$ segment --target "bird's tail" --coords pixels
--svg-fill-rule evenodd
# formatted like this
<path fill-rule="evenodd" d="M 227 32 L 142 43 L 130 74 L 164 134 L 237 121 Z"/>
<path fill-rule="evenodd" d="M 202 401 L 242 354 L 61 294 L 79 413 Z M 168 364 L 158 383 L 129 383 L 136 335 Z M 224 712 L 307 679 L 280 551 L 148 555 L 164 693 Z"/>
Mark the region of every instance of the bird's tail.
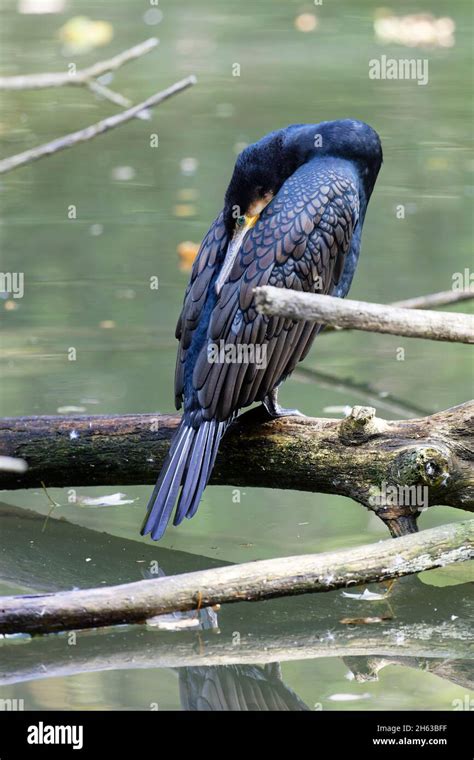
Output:
<path fill-rule="evenodd" d="M 208 482 L 216 457 L 220 441 L 230 421 L 219 422 L 215 420 L 203 421 L 196 428 L 185 414 L 172 441 L 171 446 L 162 468 L 160 475 L 149 502 L 147 514 L 142 530 L 142 536 L 150 533 L 153 540 L 161 538 L 167 526 L 181 486 L 182 487 L 173 522 L 174 525 L 179 525 L 185 517 L 191 518 L 197 510 L 203 492 Z"/>

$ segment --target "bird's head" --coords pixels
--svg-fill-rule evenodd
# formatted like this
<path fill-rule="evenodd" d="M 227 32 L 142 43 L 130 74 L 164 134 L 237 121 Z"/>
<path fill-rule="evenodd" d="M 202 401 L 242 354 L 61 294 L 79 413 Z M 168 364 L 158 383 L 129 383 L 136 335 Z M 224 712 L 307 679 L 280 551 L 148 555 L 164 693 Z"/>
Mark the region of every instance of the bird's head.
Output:
<path fill-rule="evenodd" d="M 225 225 L 230 239 L 253 226 L 261 213 L 291 174 L 309 160 L 319 157 L 330 157 L 343 159 L 352 162 L 360 178 L 366 201 L 369 199 L 382 163 L 382 151 L 379 137 L 373 128 L 361 121 L 347 119 L 313 124 L 293 125 L 270 134 L 244 149 L 237 158 L 233 174 L 225 195 L 224 214 Z"/>
<path fill-rule="evenodd" d="M 225 195 L 224 214 L 225 225 L 230 238 L 237 234 L 244 228 L 248 229 L 255 224 L 260 214 L 276 194 L 284 182 L 297 168 L 292 152 L 285 149 L 284 129 L 270 134 L 244 149 L 237 158 L 232 177 Z"/>
<path fill-rule="evenodd" d="M 296 156 L 296 164 L 299 166 L 311 159 L 328 157 L 350 161 L 358 173 L 365 196 L 364 201 L 368 202 L 383 161 L 382 149 L 380 139 L 376 131 L 369 125 L 361 121 L 352 119 L 341 119 L 343 120 L 328 121 L 312 125 L 294 125 L 286 128 L 285 149 L 294 152 Z"/>

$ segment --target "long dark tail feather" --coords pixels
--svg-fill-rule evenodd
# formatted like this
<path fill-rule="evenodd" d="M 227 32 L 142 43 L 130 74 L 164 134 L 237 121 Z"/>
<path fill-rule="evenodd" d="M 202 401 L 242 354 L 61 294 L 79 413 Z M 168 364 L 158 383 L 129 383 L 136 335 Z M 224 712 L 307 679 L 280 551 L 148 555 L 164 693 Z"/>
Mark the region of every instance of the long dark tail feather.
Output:
<path fill-rule="evenodd" d="M 218 423 L 213 435 L 213 441 L 209 445 L 206 451 L 206 455 L 202 465 L 197 490 L 201 495 L 208 483 L 213 469 L 220 442 L 230 422 L 226 421 Z M 194 498 L 185 515 L 187 519 L 191 519 L 198 509 L 200 497 Z"/>
<path fill-rule="evenodd" d="M 220 422 L 215 420 L 203 421 L 198 427 L 194 427 L 188 418 L 184 416 L 174 438 L 148 505 L 146 518 L 142 530 L 142 536 L 150 533 L 153 540 L 161 538 L 167 526 L 177 499 L 180 486 L 182 487 L 173 523 L 177 526 L 186 517 L 191 518 L 198 509 L 202 494 L 208 482 L 217 453 L 220 441 L 230 421 Z"/>

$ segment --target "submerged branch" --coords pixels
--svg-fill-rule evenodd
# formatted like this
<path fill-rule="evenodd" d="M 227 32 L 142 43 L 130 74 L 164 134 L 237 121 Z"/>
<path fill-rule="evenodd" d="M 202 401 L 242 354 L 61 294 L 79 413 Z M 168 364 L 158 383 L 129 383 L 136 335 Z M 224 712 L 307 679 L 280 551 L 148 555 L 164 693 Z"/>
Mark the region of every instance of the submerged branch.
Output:
<path fill-rule="evenodd" d="M 302 365 L 298 365 L 292 376 L 303 381 L 311 381 L 323 388 L 342 393 L 345 397 L 354 395 L 371 405 L 376 405 L 393 414 L 401 415 L 405 417 L 415 415 L 428 416 L 433 412 L 410 401 L 395 396 L 388 392 L 382 392 L 368 382 L 358 382 L 349 377 L 344 378 Z M 323 410 L 329 412 L 330 408 Z"/>
<path fill-rule="evenodd" d="M 474 520 L 428 529 L 420 533 L 339 551 L 259 561 L 114 586 L 31 596 L 12 596 L 0 598 L 0 633 L 46 633 L 83 628 L 91 628 L 129 623 L 143 623 L 157 615 L 234 602 L 255 601 L 282 596 L 319 592 L 402 577 L 430 569 L 474 558 Z"/>
<path fill-rule="evenodd" d="M 300 292 L 271 286 L 255 288 L 255 298 L 258 310 L 263 314 L 280 316 L 291 319 L 313 321 L 340 327 L 409 337 L 451 342 L 474 343 L 474 315 L 410 309 L 333 297 L 326 295 Z"/>

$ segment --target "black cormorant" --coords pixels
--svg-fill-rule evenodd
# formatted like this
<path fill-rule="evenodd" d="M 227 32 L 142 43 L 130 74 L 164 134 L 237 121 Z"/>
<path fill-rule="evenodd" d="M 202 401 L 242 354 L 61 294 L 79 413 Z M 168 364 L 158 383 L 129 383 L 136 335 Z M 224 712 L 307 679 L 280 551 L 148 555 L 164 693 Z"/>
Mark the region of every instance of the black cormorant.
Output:
<path fill-rule="evenodd" d="M 162 536 L 178 499 L 173 524 L 194 516 L 214 464 L 220 440 L 239 410 L 259 400 L 274 417 L 286 412 L 277 405 L 277 389 L 306 355 L 321 325 L 259 314 L 255 307 L 253 291 L 256 286 L 269 285 L 301 291 L 346 296 L 357 266 L 362 228 L 367 206 L 382 162 L 381 142 L 376 132 L 365 123 L 354 120 L 339 120 L 310 125 L 294 125 L 269 134 L 239 154 L 225 197 L 224 207 L 204 238 L 193 269 L 175 334 L 179 341 L 175 381 L 176 406 L 185 410 L 148 506 L 148 512 L 142 531 L 157 540 Z M 259 361 L 244 360 L 252 353 L 238 354 L 239 360 L 228 362 L 217 349 L 252 347 Z"/>

